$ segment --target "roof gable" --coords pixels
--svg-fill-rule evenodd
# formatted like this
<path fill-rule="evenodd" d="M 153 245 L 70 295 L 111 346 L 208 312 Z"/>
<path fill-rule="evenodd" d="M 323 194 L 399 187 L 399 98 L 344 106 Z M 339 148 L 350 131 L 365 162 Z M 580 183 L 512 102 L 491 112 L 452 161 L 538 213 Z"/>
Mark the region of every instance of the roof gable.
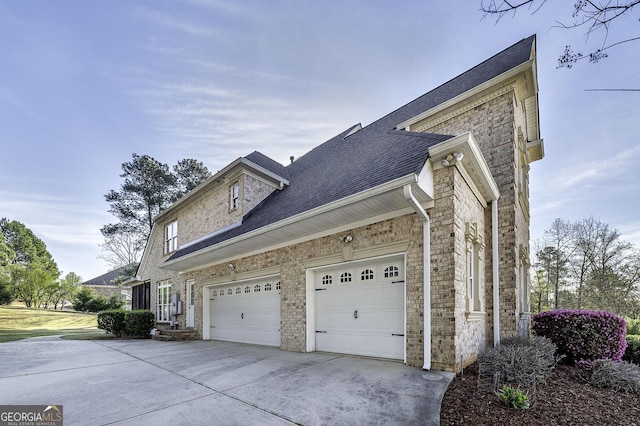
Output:
<path fill-rule="evenodd" d="M 168 263 L 239 236 L 296 216 L 336 201 L 350 197 L 412 174 L 419 174 L 429 156 L 429 149 L 454 136 L 409 132 L 395 129 L 399 124 L 460 95 L 507 72 L 531 59 L 535 36 L 531 36 L 497 54 L 466 72 L 365 127 L 353 126 L 310 151 L 286 167 L 272 164 L 267 157 L 255 152 L 245 157 L 268 169 L 275 167 L 279 176 L 286 176 L 291 183 L 281 191 L 274 192 L 243 217 L 242 224 L 226 232 L 219 233 L 189 246 L 182 247 L 168 259 Z"/>

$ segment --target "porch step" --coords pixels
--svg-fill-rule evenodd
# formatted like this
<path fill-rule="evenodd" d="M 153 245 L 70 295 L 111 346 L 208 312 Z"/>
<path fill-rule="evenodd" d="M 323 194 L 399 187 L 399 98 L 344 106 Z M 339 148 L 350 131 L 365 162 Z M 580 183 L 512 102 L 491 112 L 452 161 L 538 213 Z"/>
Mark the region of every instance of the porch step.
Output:
<path fill-rule="evenodd" d="M 176 341 L 197 340 L 197 334 L 195 330 L 191 329 L 172 330 L 168 329 L 159 329 L 156 333 L 152 338 L 153 340 L 168 341 Z"/>

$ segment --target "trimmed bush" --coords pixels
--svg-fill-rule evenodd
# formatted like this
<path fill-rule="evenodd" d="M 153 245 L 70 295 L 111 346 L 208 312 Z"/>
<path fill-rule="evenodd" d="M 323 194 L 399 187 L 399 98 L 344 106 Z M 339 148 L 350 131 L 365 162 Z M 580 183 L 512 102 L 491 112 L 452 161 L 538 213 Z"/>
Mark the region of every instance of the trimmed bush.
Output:
<path fill-rule="evenodd" d="M 627 320 L 627 335 L 640 335 L 640 319 L 636 319 L 634 320 Z"/>
<path fill-rule="evenodd" d="M 501 344 L 494 348 L 489 348 L 479 355 L 478 359 L 479 373 L 484 376 L 494 376 L 499 373 L 501 381 L 528 386 L 537 383 L 543 383 L 551 373 L 558 360 L 556 353 L 557 349 L 550 339 L 542 337 L 533 337 L 529 339 L 516 338 L 503 340 Z"/>
<path fill-rule="evenodd" d="M 155 323 L 154 313 L 144 310 L 135 310 L 126 312 L 125 317 L 125 321 L 126 333 L 128 336 L 144 338 L 149 337 L 151 329 L 154 327 Z"/>
<path fill-rule="evenodd" d="M 640 335 L 626 335 L 627 347 L 623 356 L 623 360 L 640 366 Z"/>
<path fill-rule="evenodd" d="M 549 338 L 557 347 L 559 353 L 566 356 L 566 362 L 571 365 L 583 360 L 606 360 L 621 361 L 626 348 L 626 322 L 622 317 L 610 312 L 579 310 L 555 310 L 541 313 L 533 316 L 532 328 L 535 335 Z"/>
<path fill-rule="evenodd" d="M 128 337 L 140 337 L 145 338 L 150 336 L 150 332 L 153 327 L 155 322 L 153 312 L 142 310 L 131 311 L 119 310 L 100 311 L 97 318 L 98 324 L 98 328 L 102 329 L 109 333 L 119 337 L 127 336 Z"/>
<path fill-rule="evenodd" d="M 97 317 L 98 328 L 105 330 L 106 332 L 114 335 L 120 337 L 124 335 L 126 330 L 125 320 L 125 316 L 127 312 L 123 310 L 110 310 L 108 311 L 104 311 L 99 313 Z"/>
<path fill-rule="evenodd" d="M 640 392 L 640 368 L 636 365 L 625 362 L 616 362 L 608 360 L 599 360 L 594 363 L 590 382 L 594 387 L 609 388 L 617 391 L 632 392 Z"/>

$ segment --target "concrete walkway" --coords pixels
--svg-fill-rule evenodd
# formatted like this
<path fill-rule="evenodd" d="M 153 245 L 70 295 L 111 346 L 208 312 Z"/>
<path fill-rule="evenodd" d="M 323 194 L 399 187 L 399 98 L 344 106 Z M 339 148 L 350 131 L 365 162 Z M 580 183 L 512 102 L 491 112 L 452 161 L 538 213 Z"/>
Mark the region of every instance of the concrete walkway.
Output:
<path fill-rule="evenodd" d="M 292 424 L 315 425 L 438 425 L 442 397 L 454 374 L 424 371 L 395 362 L 322 353 L 291 353 L 274 348 L 215 341 L 163 342 L 147 340 L 111 340 L 77 341 L 45 337 L 0 344 L 0 404 L 64 405 L 64 425 L 288 425 Z"/>

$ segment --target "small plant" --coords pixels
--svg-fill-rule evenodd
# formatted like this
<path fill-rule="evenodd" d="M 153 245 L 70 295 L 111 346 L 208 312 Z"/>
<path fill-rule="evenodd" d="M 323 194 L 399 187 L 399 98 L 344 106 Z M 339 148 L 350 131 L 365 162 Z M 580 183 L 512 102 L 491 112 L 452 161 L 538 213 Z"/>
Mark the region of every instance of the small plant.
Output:
<path fill-rule="evenodd" d="M 529 409 L 529 397 L 521 389 L 512 387 L 507 385 L 503 385 L 496 393 L 496 394 L 503 404 L 516 409 Z"/>
<path fill-rule="evenodd" d="M 479 371 L 482 376 L 493 377 L 497 372 L 500 376 L 500 380 L 527 387 L 535 384 L 544 383 L 547 377 L 549 377 L 559 358 L 556 354 L 557 348 L 549 339 L 541 337 L 534 337 L 530 339 L 513 338 L 504 340 L 501 344 L 494 348 L 488 348 L 478 356 Z"/>
<path fill-rule="evenodd" d="M 636 365 L 626 362 L 616 362 L 609 360 L 599 360 L 594 363 L 590 380 L 590 384 L 596 387 L 609 388 L 618 391 L 636 393 L 640 393 L 640 367 Z"/>

